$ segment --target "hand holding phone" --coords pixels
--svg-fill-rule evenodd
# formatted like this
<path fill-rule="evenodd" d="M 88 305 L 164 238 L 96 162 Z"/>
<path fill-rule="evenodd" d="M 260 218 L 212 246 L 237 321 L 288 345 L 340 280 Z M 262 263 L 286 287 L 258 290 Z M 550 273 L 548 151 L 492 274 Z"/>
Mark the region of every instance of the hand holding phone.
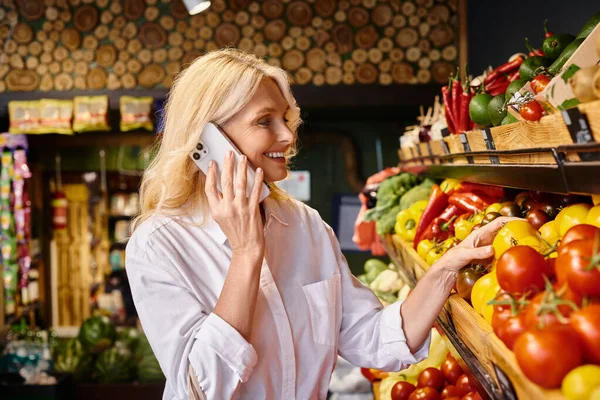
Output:
<path fill-rule="evenodd" d="M 217 172 L 216 182 L 218 190 L 223 194 L 223 189 L 221 186 L 221 174 L 223 170 L 224 161 L 228 151 L 232 151 L 234 160 L 234 178 L 233 182 L 237 182 L 237 165 L 239 162 L 242 154 L 226 135 L 215 124 L 207 123 L 200 136 L 196 148 L 189 154 L 194 162 L 206 176 L 208 172 L 208 167 L 211 161 L 216 164 Z M 246 197 L 250 197 L 252 191 L 252 187 L 256 175 L 254 170 L 248 163 L 246 182 Z M 261 184 L 261 188 L 259 200 L 261 202 L 270 195 L 270 190 L 267 184 L 263 181 Z M 234 186 L 234 195 L 237 193 Z"/>

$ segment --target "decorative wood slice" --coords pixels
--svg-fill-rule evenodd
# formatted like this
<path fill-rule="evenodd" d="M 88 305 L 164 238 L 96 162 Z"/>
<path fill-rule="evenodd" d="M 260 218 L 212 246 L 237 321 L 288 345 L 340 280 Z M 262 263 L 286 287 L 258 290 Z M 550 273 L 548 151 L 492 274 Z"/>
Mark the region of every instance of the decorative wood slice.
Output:
<path fill-rule="evenodd" d="M 323 30 L 319 30 L 316 34 L 315 42 L 318 47 L 322 47 L 325 43 L 329 41 L 331 37 L 329 33 L 329 32 Z M 352 46 L 352 39 L 351 36 L 349 42 L 347 40 L 348 37 L 346 37 L 346 43 L 350 43 L 349 44 L 351 50 Z M 339 44 L 337 44 L 339 52 L 343 52 L 340 50 Z"/>
<path fill-rule="evenodd" d="M 98 23 L 99 15 L 98 10 L 95 6 L 89 5 L 83 5 L 75 11 L 73 18 L 74 24 L 77 29 L 82 32 L 88 32 L 94 29 Z"/>
<path fill-rule="evenodd" d="M 42 0 L 18 0 L 17 5 L 21 15 L 26 19 L 30 21 L 34 21 L 37 20 L 43 16 L 45 9 Z M 7 82 L 7 86 L 11 91 L 10 87 Z"/>
<path fill-rule="evenodd" d="M 47 7 L 45 12 L 46 20 L 51 21 L 55 21 L 58 19 L 59 15 L 58 10 L 54 7 Z"/>
<path fill-rule="evenodd" d="M 352 60 L 355 62 L 360 64 L 365 62 L 367 60 L 368 56 L 367 52 L 363 49 L 357 49 L 352 52 Z"/>
<path fill-rule="evenodd" d="M 418 63 L 419 67 L 423 69 L 429 69 L 431 65 L 431 60 L 428 58 L 424 58 L 421 58 Z"/>
<path fill-rule="evenodd" d="M 168 59 L 171 61 L 179 60 L 183 57 L 184 53 L 182 49 L 180 48 L 173 47 L 168 50 Z"/>
<path fill-rule="evenodd" d="M 110 44 L 104 44 L 97 49 L 96 56 L 96 60 L 99 65 L 106 68 L 112 67 L 112 66 L 116 60 L 117 56 L 117 52 L 114 46 Z"/>
<path fill-rule="evenodd" d="M 402 5 L 402 14 L 409 16 L 415 13 L 416 9 L 416 7 L 413 3 L 409 2 L 404 2 Z"/>
<path fill-rule="evenodd" d="M 284 54 L 282 62 L 283 68 L 287 71 L 295 71 L 303 65 L 305 60 L 304 55 L 301 51 L 293 49 L 289 51 Z"/>
<path fill-rule="evenodd" d="M 336 50 L 336 44 L 332 42 L 329 42 L 325 44 L 324 48 L 326 52 L 335 52 Z"/>
<path fill-rule="evenodd" d="M 145 5 L 143 0 L 125 0 L 124 11 L 124 15 L 129 19 L 133 21 L 140 18 L 144 12 Z"/>
<path fill-rule="evenodd" d="M 186 52 L 183 57 L 182 60 L 182 68 L 184 69 L 188 66 L 199 57 L 203 54 L 198 50 L 191 50 L 193 51 Z"/>
<path fill-rule="evenodd" d="M 336 52 L 328 52 L 327 55 L 326 60 L 328 64 L 332 66 L 341 67 L 342 65 L 342 60 L 340 55 Z"/>
<path fill-rule="evenodd" d="M 44 51 L 44 52 L 48 52 L 48 53 L 53 51 L 55 47 L 55 42 L 50 40 L 48 40 L 44 42 L 42 46 Z"/>
<path fill-rule="evenodd" d="M 37 71 L 38 75 L 42 75 L 48 72 L 48 68 L 47 65 L 43 64 L 40 63 L 36 68 L 36 73 Z M 8 67 L 7 65 L 6 67 Z"/>
<path fill-rule="evenodd" d="M 136 77 L 132 74 L 130 73 L 126 73 L 121 79 L 122 86 L 127 89 L 132 89 L 136 87 L 137 85 Z"/>
<path fill-rule="evenodd" d="M 18 45 L 17 53 L 22 56 L 24 57 L 29 54 L 28 53 L 27 46 L 25 45 L 20 45 L 19 47 Z"/>
<path fill-rule="evenodd" d="M 109 8 L 111 12 L 115 15 L 119 15 L 123 13 L 123 9 L 120 1 L 116 2 L 113 2 Z M 122 16 L 123 19 L 126 19 L 124 18 L 126 17 Z M 72 1 L 74 0 L 70 0 Z"/>
<path fill-rule="evenodd" d="M 164 16 L 160 18 L 160 24 L 164 29 L 168 31 L 172 30 L 175 26 L 175 20 L 170 16 Z"/>
<path fill-rule="evenodd" d="M 346 72 L 343 76 L 343 83 L 347 85 L 352 85 L 354 84 L 356 79 L 354 73 Z"/>
<path fill-rule="evenodd" d="M 256 56 L 260 58 L 266 57 L 268 50 L 264 43 L 259 43 L 257 44 L 256 44 L 253 51 Z"/>
<path fill-rule="evenodd" d="M 264 36 L 261 32 L 257 32 L 254 36 L 253 39 L 256 44 L 265 42 L 264 41 Z M 288 39 L 292 41 L 292 48 L 293 46 L 293 40 L 291 37 L 287 37 L 283 39 L 282 44 L 282 46 L 284 42 L 287 38 Z"/>
<path fill-rule="evenodd" d="M 453 61 L 456 60 L 457 56 L 457 49 L 454 45 L 450 45 L 448 46 L 442 50 L 442 56 L 445 60 L 449 61 Z"/>
<path fill-rule="evenodd" d="M 213 12 L 209 12 L 206 17 L 208 26 L 215 27 L 217 27 L 221 22 L 219 14 L 217 14 Z M 179 24 L 178 22 L 178 26 L 179 28 Z M 179 21 L 182 22 L 184 21 Z"/>
<path fill-rule="evenodd" d="M 415 15 L 409 17 L 409 25 L 413 27 L 415 27 L 419 26 L 420 22 L 421 21 L 419 17 Z"/>
<path fill-rule="evenodd" d="M 274 20 L 280 18 L 284 11 L 284 7 L 283 3 L 279 0 L 264 0 L 261 7 L 262 13 L 265 17 L 270 20 Z"/>
<path fill-rule="evenodd" d="M 455 66 L 445 61 L 438 61 L 433 64 L 431 68 L 432 75 L 434 80 L 438 83 L 443 84 L 448 82 L 448 78 L 454 74 L 455 70 Z"/>
<path fill-rule="evenodd" d="M 246 52 L 250 52 L 252 50 L 254 46 L 254 42 L 249 38 L 242 38 L 239 43 L 238 46 L 239 49 Z M 204 44 L 203 46 L 201 48 L 204 48 Z M 200 48 L 201 47 L 198 47 L 196 48 Z"/>
<path fill-rule="evenodd" d="M 147 22 L 141 27 L 140 32 L 140 38 L 143 44 L 147 47 L 151 49 L 159 48 L 164 46 L 167 40 L 167 35 L 165 31 L 159 24 L 152 22 Z"/>
<path fill-rule="evenodd" d="M 224 47 L 230 45 L 230 44 L 237 45 L 240 39 L 241 34 L 239 29 L 236 25 L 229 23 L 220 24 L 216 29 L 215 34 L 215 40 L 220 47 Z"/>
<path fill-rule="evenodd" d="M 144 16 L 147 21 L 153 21 L 157 19 L 160 13 L 157 7 L 147 7 L 144 12 Z"/>
<path fill-rule="evenodd" d="M 334 15 L 334 17 L 335 21 L 340 22 L 342 22 L 346 21 L 347 17 L 346 12 L 341 10 L 338 10 Z"/>
<path fill-rule="evenodd" d="M 368 49 L 372 48 L 376 44 L 378 37 L 377 32 L 373 26 L 368 26 L 359 30 L 356 36 L 355 41 L 358 46 L 364 49 Z"/>
<path fill-rule="evenodd" d="M 132 39 L 136 37 L 138 33 L 138 29 L 136 24 L 134 22 L 131 22 L 127 23 L 123 30 L 122 35 L 126 38 L 131 40 Z"/>
<path fill-rule="evenodd" d="M 51 75 L 46 73 L 42 76 L 39 88 L 41 91 L 46 92 L 51 91 L 54 87 L 54 81 Z"/>
<path fill-rule="evenodd" d="M 187 9 L 184 4 L 181 0 L 173 0 L 171 3 L 171 13 L 175 18 L 180 19 L 184 19 L 189 18 L 189 14 Z"/>
<path fill-rule="evenodd" d="M 270 43 L 268 47 L 269 56 L 271 57 L 278 58 L 283 54 L 283 50 L 279 44 L 277 43 Z"/>
<path fill-rule="evenodd" d="M 442 21 L 447 22 L 450 18 L 450 12 L 447 7 L 441 4 L 438 4 L 433 7 L 429 12 L 430 15 L 436 16 Z"/>
<path fill-rule="evenodd" d="M 343 75 L 342 71 L 340 67 L 333 66 L 327 68 L 325 74 L 326 81 L 328 85 L 335 85 L 339 84 L 342 80 Z"/>
<path fill-rule="evenodd" d="M 288 33 L 291 36 L 295 38 L 296 38 L 302 35 L 303 31 L 304 30 L 300 27 L 296 26 L 293 26 L 289 28 Z"/>
<path fill-rule="evenodd" d="M 420 59 L 421 55 L 421 50 L 417 47 L 412 47 L 407 50 L 406 55 L 406 59 L 411 62 L 416 62 Z"/>
<path fill-rule="evenodd" d="M 393 83 L 393 79 L 391 75 L 387 73 L 381 73 L 379 76 L 379 82 L 380 84 L 385 86 L 390 85 Z"/>
<path fill-rule="evenodd" d="M 326 54 L 324 50 L 320 48 L 314 48 L 309 50 L 306 56 L 306 65 L 312 70 L 316 72 L 323 72 L 326 67 Z"/>
<path fill-rule="evenodd" d="M 16 42 L 12 40 L 7 40 L 4 51 L 5 50 L 7 54 L 11 54 L 16 52 L 18 50 L 18 46 Z"/>
<path fill-rule="evenodd" d="M 119 76 L 120 76 L 124 75 L 127 71 L 127 67 L 124 61 L 118 60 L 120 61 L 115 62 L 114 66 L 113 67 L 113 71 Z M 78 64 L 76 67 L 77 68 Z"/>
<path fill-rule="evenodd" d="M 140 85 L 146 88 L 152 88 L 162 81 L 165 77 L 165 72 L 161 66 L 157 64 L 150 64 L 143 69 L 138 76 L 139 82 Z"/>
<path fill-rule="evenodd" d="M 25 63 L 27 69 L 30 70 L 34 70 L 38 67 L 39 63 L 39 61 L 37 58 L 33 57 L 28 57 Z"/>
<path fill-rule="evenodd" d="M 296 41 L 296 48 L 302 51 L 307 51 L 311 46 L 311 42 L 307 37 L 301 36 L 302 37 L 298 37 Z"/>
<path fill-rule="evenodd" d="M 58 47 L 54 50 L 53 55 L 55 60 L 60 62 L 67 58 L 69 55 L 69 53 L 65 47 L 61 46 L 59 47 Z"/>
<path fill-rule="evenodd" d="M 102 40 L 106 38 L 108 36 L 109 32 L 108 26 L 104 25 L 100 25 L 95 29 L 94 33 L 97 39 Z"/>
<path fill-rule="evenodd" d="M 356 64 L 351 60 L 345 60 L 343 64 L 343 68 L 344 72 L 354 72 L 356 69 Z"/>
<path fill-rule="evenodd" d="M 324 17 L 330 17 L 334 12 L 336 8 L 336 1 L 334 0 L 317 0 L 315 6 L 317 12 L 319 16 Z"/>
<path fill-rule="evenodd" d="M 235 10 L 243 9 L 247 8 L 250 2 L 250 0 L 229 0 L 229 4 L 232 9 L 237 9 Z"/>
<path fill-rule="evenodd" d="M 100 20 L 102 24 L 106 25 L 110 24 L 113 20 L 114 19 L 113 15 L 110 11 L 106 10 L 102 12 L 100 16 Z M 69 19 L 70 21 L 70 16 Z M 67 22 L 69 21 L 64 21 Z"/>
<path fill-rule="evenodd" d="M 387 37 L 383 37 L 385 38 L 380 39 L 378 43 L 378 48 L 383 52 L 390 52 L 393 48 L 394 44 L 392 40 Z"/>
<path fill-rule="evenodd" d="M 163 80 L 162 82 L 162 86 L 166 88 L 170 88 L 172 85 L 174 80 L 173 76 L 171 76 L 167 75 Z"/>
<path fill-rule="evenodd" d="M 359 7 L 354 7 L 349 10 L 348 15 L 348 20 L 351 25 L 357 28 L 360 28 L 366 25 L 369 21 L 369 14 L 366 9 Z M 341 81 L 341 75 L 340 78 Z"/>
<path fill-rule="evenodd" d="M 390 6 L 384 4 L 380 4 L 375 7 L 371 13 L 371 17 L 375 25 L 382 27 L 388 26 L 391 22 L 393 17 L 393 12 Z"/>
<path fill-rule="evenodd" d="M 179 61 L 172 61 L 167 63 L 166 67 L 166 71 L 167 75 L 174 76 L 176 76 L 179 72 L 181 68 L 181 65 Z"/>
<path fill-rule="evenodd" d="M 45 52 L 41 54 L 40 58 L 40 62 L 44 64 L 50 64 L 52 61 L 52 55 L 49 53 Z"/>
<path fill-rule="evenodd" d="M 187 29 L 186 30 L 184 35 L 186 39 L 194 41 L 197 37 L 197 30 L 191 27 Z"/>
<path fill-rule="evenodd" d="M 131 59 L 127 61 L 127 70 L 132 73 L 135 74 L 139 73 L 142 69 L 142 64 L 136 59 Z"/>
<path fill-rule="evenodd" d="M 69 58 L 70 59 L 65 59 L 62 63 L 62 71 L 70 74 L 74 72 L 75 68 L 75 61 Z"/>
<path fill-rule="evenodd" d="M 427 36 L 430 31 L 430 25 L 427 23 L 421 23 L 418 28 L 419 32 L 419 34 L 423 37 L 427 37 Z"/>
<path fill-rule="evenodd" d="M 40 81 L 40 77 L 35 71 L 19 69 L 12 69 L 6 76 L 4 79 L 7 88 L 11 91 L 33 91 L 38 88 Z"/>
<path fill-rule="evenodd" d="M 444 46 L 448 44 L 454 40 L 454 32 L 450 26 L 446 24 L 442 24 L 444 25 L 439 25 L 434 28 L 430 33 L 429 37 L 432 43 L 436 47 L 440 47 Z"/>
<path fill-rule="evenodd" d="M 365 63 L 358 66 L 356 73 L 356 78 L 359 83 L 366 84 L 371 84 L 376 82 L 378 77 L 379 72 L 376 67 L 372 64 L 368 63 Z"/>
<path fill-rule="evenodd" d="M 170 32 L 168 36 L 168 42 L 171 46 L 176 47 L 180 47 L 183 43 L 184 39 L 182 34 L 178 32 Z"/>
<path fill-rule="evenodd" d="M 107 74 L 105 70 L 97 67 L 89 71 L 87 77 L 87 86 L 91 89 L 97 90 L 105 88 L 107 79 Z"/>
<path fill-rule="evenodd" d="M 400 30 L 396 38 L 396 43 L 401 47 L 406 48 L 414 45 L 418 42 L 419 37 L 416 31 L 412 28 L 404 28 Z"/>
<path fill-rule="evenodd" d="M 430 51 L 431 49 L 431 42 L 426 39 L 421 39 L 419 42 L 418 46 L 421 51 L 421 52 L 425 53 Z"/>
<path fill-rule="evenodd" d="M 333 28 L 332 33 L 333 39 L 336 44 L 338 50 L 340 54 L 346 53 L 352 50 L 353 46 L 353 42 L 354 34 L 351 27 L 346 24 L 338 24 Z M 317 33 L 317 39 L 319 36 Z"/>
<path fill-rule="evenodd" d="M 275 20 L 268 22 L 264 29 L 264 35 L 268 40 L 273 42 L 277 42 L 281 40 L 285 34 L 286 30 L 286 24 L 281 20 Z"/>
<path fill-rule="evenodd" d="M 25 65 L 22 58 L 19 54 L 14 54 L 10 57 L 10 61 L 9 62 L 11 67 L 17 69 L 23 69 Z"/>
<path fill-rule="evenodd" d="M 420 69 L 417 74 L 417 78 L 420 83 L 429 83 L 431 80 L 431 73 L 429 70 L 425 69 Z"/>
<path fill-rule="evenodd" d="M 75 79 L 75 88 L 79 90 L 83 90 L 87 88 L 87 85 L 86 80 L 84 77 L 80 76 L 76 76 Z"/>
<path fill-rule="evenodd" d="M 288 19 L 293 25 L 304 26 L 310 24 L 312 17 L 312 9 L 310 5 L 306 2 L 297 0 L 298 1 L 294 1 L 288 5 L 286 11 L 286 15 Z"/>
<path fill-rule="evenodd" d="M 372 8 L 376 5 L 377 1 L 378 0 L 362 0 L 362 3 L 364 7 L 368 8 Z M 355 0 L 357 4 L 360 4 L 360 0 Z"/>
<path fill-rule="evenodd" d="M 116 90 L 120 88 L 121 88 L 121 83 L 118 77 L 113 73 L 109 73 L 107 84 L 107 88 L 110 90 Z"/>
<path fill-rule="evenodd" d="M 152 53 L 149 49 L 143 48 L 137 55 L 137 57 L 140 62 L 144 64 L 149 64 L 152 60 Z"/>
<path fill-rule="evenodd" d="M 368 55 L 369 61 L 376 65 L 380 63 L 382 61 L 383 57 L 383 53 L 380 49 L 376 48 L 372 48 L 368 50 Z"/>
<path fill-rule="evenodd" d="M 113 23 L 113 28 L 116 29 L 120 29 L 124 28 L 127 23 L 127 21 L 125 17 L 121 15 L 117 17 L 116 17 Z"/>
<path fill-rule="evenodd" d="M 315 74 L 313 78 L 313 84 L 317 86 L 321 86 L 325 83 L 325 79 L 324 75 L 319 73 L 320 74 Z"/>
<path fill-rule="evenodd" d="M 222 14 L 222 18 L 224 22 L 231 22 L 235 20 L 236 16 L 235 12 L 232 10 L 227 10 Z"/>
<path fill-rule="evenodd" d="M 28 44 L 33 40 L 34 36 L 32 28 L 26 23 L 20 22 L 14 27 L 13 36 L 14 41 L 19 44 Z"/>
<path fill-rule="evenodd" d="M 251 20 L 252 26 L 257 29 L 262 29 L 266 22 L 265 18 L 261 15 L 254 15 Z"/>
<path fill-rule="evenodd" d="M 57 75 L 54 80 L 54 86 L 56 90 L 61 91 L 69 91 L 73 89 L 74 83 L 73 79 L 70 74 L 64 73 L 60 73 L 62 74 Z"/>
<path fill-rule="evenodd" d="M 406 17 L 403 15 L 395 15 L 392 20 L 393 26 L 397 28 L 401 28 L 405 26 L 406 24 Z"/>
<path fill-rule="evenodd" d="M 167 58 L 167 50 L 163 48 L 161 48 L 153 51 L 152 58 L 153 62 L 159 64 L 163 63 Z"/>
<path fill-rule="evenodd" d="M 311 82 L 311 81 L 313 77 L 313 73 L 310 69 L 306 67 L 302 67 L 295 73 L 294 77 L 295 82 L 300 85 L 305 85 Z"/>
<path fill-rule="evenodd" d="M 393 65 L 391 74 L 393 79 L 397 83 L 409 83 L 414 77 L 414 71 L 413 67 L 409 64 L 405 63 L 398 63 Z"/>
<path fill-rule="evenodd" d="M 255 32 L 254 28 L 250 25 L 247 25 L 242 27 L 242 36 L 245 37 L 249 38 L 253 36 Z"/>
<path fill-rule="evenodd" d="M 437 49 L 432 49 L 429 53 L 429 57 L 432 61 L 436 61 L 440 60 L 441 56 L 441 52 Z"/>
<path fill-rule="evenodd" d="M 389 72 L 391 69 L 392 64 L 391 60 L 385 60 L 379 63 L 379 67 L 380 71 L 385 72 Z M 390 76 L 391 78 L 391 75 Z"/>
<path fill-rule="evenodd" d="M 213 31 L 210 27 L 206 26 L 204 26 L 200 29 L 199 33 L 200 37 L 205 40 L 211 39 L 213 36 Z"/>

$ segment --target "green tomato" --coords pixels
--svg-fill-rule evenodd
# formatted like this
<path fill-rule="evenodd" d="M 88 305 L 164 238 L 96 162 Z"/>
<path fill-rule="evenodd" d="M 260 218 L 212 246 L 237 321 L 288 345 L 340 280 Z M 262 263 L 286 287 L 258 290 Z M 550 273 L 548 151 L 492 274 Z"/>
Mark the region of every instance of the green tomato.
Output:
<path fill-rule="evenodd" d="M 561 390 L 563 395 L 569 400 L 586 400 L 591 399 L 592 392 L 599 392 L 600 384 L 600 366 L 590 364 L 577 367 L 569 372 L 562 381 Z M 593 393 L 600 399 L 600 394 Z"/>

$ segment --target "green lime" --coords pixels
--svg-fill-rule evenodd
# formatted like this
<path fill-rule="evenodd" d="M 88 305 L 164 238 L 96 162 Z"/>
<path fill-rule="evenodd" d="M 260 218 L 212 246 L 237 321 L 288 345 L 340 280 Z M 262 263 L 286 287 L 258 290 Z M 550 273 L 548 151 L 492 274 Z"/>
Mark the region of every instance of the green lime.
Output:
<path fill-rule="evenodd" d="M 505 95 L 505 99 L 507 102 L 511 100 L 514 94 L 520 90 L 527 82 L 527 80 L 523 79 L 517 79 L 509 84 L 506 90 Z"/>
<path fill-rule="evenodd" d="M 488 114 L 487 108 L 489 104 L 493 97 L 489 94 L 485 93 L 481 93 L 473 97 L 470 102 L 469 107 L 469 113 L 471 120 L 481 127 L 488 127 L 491 123 Z"/>
<path fill-rule="evenodd" d="M 505 96 L 503 93 L 494 97 L 489 103 L 487 108 L 488 114 L 489 119 L 493 126 L 497 126 L 501 125 L 502 120 L 506 117 L 507 113 L 505 106 Z"/>

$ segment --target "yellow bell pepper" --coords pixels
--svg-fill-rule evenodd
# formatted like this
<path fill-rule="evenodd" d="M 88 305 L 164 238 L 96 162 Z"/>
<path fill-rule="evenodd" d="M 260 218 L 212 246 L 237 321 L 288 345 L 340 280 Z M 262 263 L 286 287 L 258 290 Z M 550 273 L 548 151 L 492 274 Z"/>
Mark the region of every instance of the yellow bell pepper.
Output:
<path fill-rule="evenodd" d="M 591 225 L 593 225 L 600 228 L 600 205 L 597 205 L 592 208 L 589 211 L 586 217 L 585 223 Z"/>
<path fill-rule="evenodd" d="M 595 194 L 591 196 L 593 204 L 596 206 L 596 205 L 600 205 L 600 194 Z"/>
<path fill-rule="evenodd" d="M 440 188 L 444 193 L 448 193 L 455 189 L 460 185 L 461 181 L 456 179 L 449 178 L 445 180 L 440 184 Z"/>
<path fill-rule="evenodd" d="M 457 222 L 456 222 L 454 227 L 455 231 L 455 237 L 459 240 L 463 240 L 471 233 L 473 229 L 476 224 L 469 220 L 465 219 Z"/>
<path fill-rule="evenodd" d="M 503 228 L 499 230 L 493 242 L 493 246 L 495 253 L 495 258 L 499 258 L 505 251 L 512 247 L 519 245 L 525 245 L 533 248 L 540 253 L 546 250 L 547 246 L 543 242 L 538 236 L 538 232 L 529 222 L 521 220 L 515 220 L 507 223 Z"/>
<path fill-rule="evenodd" d="M 423 212 L 427 205 L 428 201 L 426 199 L 415 203 L 409 208 L 398 213 L 396 217 L 396 222 L 394 228 L 395 232 L 403 239 L 410 242 L 414 241 L 417 227 Z"/>
<path fill-rule="evenodd" d="M 472 217 L 472 221 L 475 225 L 480 224 L 483 220 L 485 216 L 485 214 L 481 213 L 482 214 L 477 214 Z"/>
<path fill-rule="evenodd" d="M 592 206 L 588 204 L 577 204 L 566 207 L 562 210 L 557 216 L 555 220 L 555 229 L 558 233 L 561 239 L 569 229 L 574 226 L 580 224 L 586 223 L 586 219 L 589 212 Z"/>
<path fill-rule="evenodd" d="M 555 225 L 554 221 L 550 221 L 543 225 L 539 230 L 539 232 L 543 240 L 547 242 L 551 246 L 556 245 L 560 238 L 558 234 L 555 229 Z"/>
<path fill-rule="evenodd" d="M 487 214 L 493 212 L 497 212 L 504 206 L 500 203 L 494 203 L 487 207 L 484 213 L 485 214 Z"/>
<path fill-rule="evenodd" d="M 417 248 L 417 252 L 421 259 L 426 260 L 427 255 L 429 251 L 433 248 L 435 244 L 430 240 L 423 240 L 418 244 Z"/>

